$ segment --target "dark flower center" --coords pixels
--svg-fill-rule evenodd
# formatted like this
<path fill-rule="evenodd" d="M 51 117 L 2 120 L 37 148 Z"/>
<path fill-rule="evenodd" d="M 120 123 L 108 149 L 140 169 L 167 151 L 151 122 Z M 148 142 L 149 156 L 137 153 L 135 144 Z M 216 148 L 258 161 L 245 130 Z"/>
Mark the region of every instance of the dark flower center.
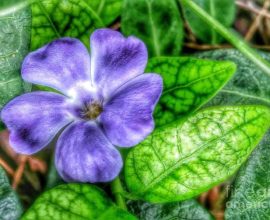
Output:
<path fill-rule="evenodd" d="M 97 102 L 92 102 L 92 103 L 85 106 L 83 112 L 83 118 L 89 120 L 93 120 L 97 118 L 101 113 L 103 110 L 101 103 Z"/>

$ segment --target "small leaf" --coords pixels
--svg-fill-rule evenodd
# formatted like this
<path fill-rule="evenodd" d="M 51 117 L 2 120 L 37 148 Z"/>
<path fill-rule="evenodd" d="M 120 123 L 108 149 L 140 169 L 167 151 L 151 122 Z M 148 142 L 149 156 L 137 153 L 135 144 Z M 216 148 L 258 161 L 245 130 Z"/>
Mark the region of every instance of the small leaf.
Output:
<path fill-rule="evenodd" d="M 133 201 L 128 203 L 128 206 L 131 212 L 135 214 L 140 220 L 173 220 L 171 219 L 180 220 L 212 220 L 214 219 L 210 213 L 206 210 L 195 200 L 189 200 L 187 201 L 174 203 L 162 204 L 149 204 L 151 203 Z"/>
<path fill-rule="evenodd" d="M 156 127 L 167 124 L 192 113 L 204 104 L 216 94 L 232 76 L 236 69 L 236 65 L 232 62 L 203 60 L 186 57 L 159 57 L 150 59 L 147 68 L 146 72 L 153 72 L 158 73 L 162 76 L 164 83 L 164 88 L 163 93 L 157 106 L 154 114 Z"/>
<path fill-rule="evenodd" d="M 150 202 L 168 202 L 185 200 L 194 197 L 220 183 L 233 175 L 249 155 L 258 143 L 269 126 L 270 114 L 268 107 L 260 106 L 234 106 L 232 107 L 215 107 L 203 110 L 190 117 L 183 122 L 175 122 L 166 127 L 161 127 L 154 132 L 144 141 L 135 148 L 130 151 L 126 160 L 125 169 L 126 182 L 129 189 L 135 196 Z"/>
<path fill-rule="evenodd" d="M 124 0 L 124 4 L 123 9 L 121 20 L 121 29 L 124 34 L 128 36 L 130 35 L 134 35 L 141 39 L 147 44 L 148 50 L 150 56 L 173 55 L 179 55 L 181 49 L 183 38 L 183 26 L 182 22 L 177 5 L 175 0 L 135 0 Z"/>
<path fill-rule="evenodd" d="M 235 0 L 192 0 L 206 11 L 212 17 L 218 21 L 226 27 L 230 27 L 233 23 L 235 18 L 236 9 L 235 4 Z M 219 43 L 223 40 L 222 39 L 218 34 L 218 33 L 195 14 L 187 8 L 183 7 L 184 14 L 187 21 L 192 31 L 195 35 L 197 37 L 201 40 L 206 43 L 210 43 L 215 44 Z"/>
<path fill-rule="evenodd" d="M 253 152 L 246 165 L 242 167 L 236 179 L 234 184 L 231 189 L 232 193 L 230 200 L 226 204 L 227 209 L 225 213 L 226 219 L 239 220 L 243 219 L 250 220 L 256 220 L 269 219 L 270 213 L 270 208 L 269 210 L 270 202 L 269 194 L 270 190 L 270 130 L 259 145 L 257 149 Z"/>
<path fill-rule="evenodd" d="M 32 37 L 31 46 L 32 50 L 36 49 L 53 40 L 54 39 L 66 36 L 78 38 L 87 45 L 89 45 L 89 35 L 97 28 L 106 26 L 116 19 L 116 17 L 120 15 L 122 4 L 122 0 L 103 0 L 105 1 L 93 0 L 41 0 L 32 4 Z"/>
<path fill-rule="evenodd" d="M 12 189 L 10 185 L 7 177 L 4 170 L 0 166 L 0 219 L 3 220 L 17 220 L 20 216 L 22 212 L 21 206 L 19 202 L 18 198 L 16 194 Z"/>
<path fill-rule="evenodd" d="M 217 50 L 208 52 L 198 53 L 197 56 L 201 58 L 204 58 L 220 60 L 230 60 L 236 63 L 238 68 L 236 72 L 233 77 L 226 85 L 207 105 L 224 105 L 247 104 L 260 104 L 270 106 L 270 77 L 264 74 L 255 64 L 251 62 L 243 55 L 239 51 L 232 49 L 226 50 Z M 268 53 L 261 53 L 264 59 L 270 61 L 270 57 Z"/>
<path fill-rule="evenodd" d="M 5 5 L 4 9 L 0 8 L 0 14 L 5 14 L 4 16 L 0 16 L 0 49 L 1 47 L 0 56 L 0 111 L 4 105 L 13 98 L 18 95 L 29 89 L 23 81 L 20 75 L 20 69 L 22 61 L 24 57 L 27 53 L 29 48 L 30 38 L 31 13 L 29 8 L 26 7 L 18 10 L 15 6 L 12 11 L 10 10 L 10 4 L 9 0 L 1 0 L 1 5 Z M 8 9 L 5 7 L 9 7 Z"/>
<path fill-rule="evenodd" d="M 113 219 L 118 220 L 135 220 L 136 218 L 132 215 L 116 206 L 108 199 L 103 191 L 96 187 L 92 185 L 84 184 L 70 184 L 60 185 L 44 193 L 37 199 L 33 205 L 25 214 L 21 220 L 34 220 L 38 219 L 47 220 L 55 219 L 60 220 L 74 219 L 79 220 L 94 220 L 98 219 L 103 220 Z"/>

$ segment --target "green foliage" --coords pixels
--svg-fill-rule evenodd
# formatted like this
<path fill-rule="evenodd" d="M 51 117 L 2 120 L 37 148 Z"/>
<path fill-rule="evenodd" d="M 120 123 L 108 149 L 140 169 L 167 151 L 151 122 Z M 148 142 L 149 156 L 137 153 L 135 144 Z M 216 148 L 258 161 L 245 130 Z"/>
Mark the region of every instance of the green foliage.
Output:
<path fill-rule="evenodd" d="M 212 99 L 208 105 L 224 105 L 247 104 L 260 104 L 270 106 L 270 77 L 266 75 L 253 63 L 238 51 L 233 49 L 226 50 L 218 50 L 207 52 L 197 54 L 198 57 L 203 58 L 213 59 L 220 60 L 230 60 L 236 63 L 238 68 L 234 76 L 218 94 Z M 260 53 L 265 59 L 270 60 L 269 54 L 265 53 Z"/>
<path fill-rule="evenodd" d="M 202 60 L 185 57 L 159 57 L 150 59 L 147 68 L 146 72 L 153 72 L 158 73 L 163 77 L 164 85 L 163 93 L 157 106 L 154 114 L 156 127 L 167 124 L 192 113 L 204 104 L 215 95 L 230 78 L 237 68 L 234 63 L 225 61 L 221 62 L 206 60 Z"/>
<path fill-rule="evenodd" d="M 237 220 L 243 220 L 241 219 L 250 220 L 265 220 L 269 219 L 270 213 L 270 208 L 269 210 L 270 202 L 269 194 L 270 190 L 270 130 L 260 144 L 256 150 L 254 151 L 246 165 L 242 167 L 236 179 L 235 184 L 231 188 L 232 193 L 231 198 L 226 205 L 226 219 Z"/>
<path fill-rule="evenodd" d="M 0 109 L 9 101 L 16 96 L 24 92 L 28 88 L 23 82 L 20 75 L 20 69 L 23 58 L 27 54 L 30 41 L 30 36 L 31 14 L 29 8 L 26 7 L 17 11 L 11 10 L 2 9 L 7 11 L 2 13 L 6 15 L 0 17 L 0 46 L 1 50 L 0 55 Z M 1 0 L 1 5 L 5 6 L 10 4 L 4 4 L 10 2 L 7 0 Z M 0 10 L 1 15 L 1 9 Z"/>
<path fill-rule="evenodd" d="M 193 200 L 189 200 L 187 201 L 174 203 L 162 204 L 151 204 L 144 202 L 129 202 L 128 204 L 128 208 L 129 206 L 131 212 L 135 214 L 140 220 L 173 220 L 171 219 L 180 220 L 191 220 L 195 219 L 202 220 L 213 220 L 213 218 L 210 213 L 207 212 L 197 201 Z"/>
<path fill-rule="evenodd" d="M 112 219 L 117 220 L 135 220 L 136 218 L 132 215 L 116 206 L 108 199 L 103 191 L 96 187 L 92 185 L 86 184 L 74 184 L 70 184 L 60 185 L 48 191 L 43 194 L 37 199 L 33 205 L 25 214 L 22 218 L 22 220 L 52 220 L 50 219 L 65 220 L 69 219 L 84 220 L 86 219 L 91 220 L 97 220 L 95 219 L 104 220 Z"/>
<path fill-rule="evenodd" d="M 0 220 L 16 220 L 19 218 L 22 211 L 21 206 L 18 199 L 16 194 L 15 193 L 12 189 L 10 185 L 7 177 L 4 170 L 0 166 Z"/>
<path fill-rule="evenodd" d="M 89 36 L 96 28 L 103 27 L 109 24 L 117 18 L 121 12 L 122 0 L 83 0 L 85 1 L 77 0 L 41 0 L 32 4 L 32 34 L 31 49 L 36 49 L 53 40 L 60 37 L 66 36 L 78 38 L 87 45 L 89 45 Z"/>
<path fill-rule="evenodd" d="M 124 5 L 122 14 L 121 25 L 121 29 L 124 34 L 128 36 L 130 35 L 134 35 L 143 40 L 146 44 L 148 48 L 149 55 L 152 56 L 170 55 L 171 56 L 180 54 L 183 38 L 183 26 L 182 21 L 180 17 L 179 11 L 175 0 L 135 0 L 124 0 Z"/>
<path fill-rule="evenodd" d="M 231 107 L 215 107 L 203 110 L 190 117 L 182 123 L 178 122 L 172 123 L 166 127 L 162 127 L 154 132 L 144 141 L 135 148 L 130 151 L 126 160 L 125 169 L 126 182 L 129 189 L 135 196 L 150 202 L 168 202 L 184 200 L 196 196 L 228 178 L 236 171 L 247 158 L 258 143 L 269 126 L 270 115 L 270 111 L 267 107 L 261 106 L 233 106 Z"/>
<path fill-rule="evenodd" d="M 242 167 L 236 178 L 236 182 L 227 189 L 232 191 L 231 199 L 227 202 L 226 219 L 249 219 L 260 220 L 269 219 L 269 211 L 270 201 L 267 194 L 270 189 L 269 176 L 270 132 L 268 132 L 260 143 L 257 149 L 253 152 L 246 165 Z M 266 75 L 238 51 L 231 49 L 229 50 L 217 50 L 209 52 L 201 53 L 197 56 L 204 58 L 223 60 L 232 60 L 239 65 L 237 71 L 231 80 L 208 105 L 248 104 L 262 104 L 270 107 L 270 78 Z M 260 53 L 264 58 L 269 60 L 269 55 L 266 53 Z"/>
<path fill-rule="evenodd" d="M 235 0 L 192 0 L 206 11 L 210 16 L 214 18 L 226 27 L 230 27 L 234 21 L 236 9 L 235 4 Z M 192 31 L 195 35 L 197 37 L 201 40 L 206 43 L 216 44 L 221 42 L 222 38 L 218 34 L 212 27 L 207 24 L 199 17 L 192 11 L 188 8 L 187 7 L 183 7 L 184 14 L 187 21 Z"/>

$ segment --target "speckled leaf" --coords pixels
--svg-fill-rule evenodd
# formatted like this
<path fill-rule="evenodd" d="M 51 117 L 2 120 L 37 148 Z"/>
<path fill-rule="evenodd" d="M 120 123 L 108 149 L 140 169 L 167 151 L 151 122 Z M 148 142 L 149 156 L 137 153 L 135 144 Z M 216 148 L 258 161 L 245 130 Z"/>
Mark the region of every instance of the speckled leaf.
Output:
<path fill-rule="evenodd" d="M 193 115 L 183 122 L 175 122 L 166 127 L 162 127 L 153 132 L 149 137 L 135 148 L 130 151 L 126 160 L 125 169 L 125 175 L 128 188 L 135 196 L 150 202 L 168 202 L 184 200 L 191 198 L 209 189 L 225 180 L 235 173 L 235 172 L 247 158 L 258 143 L 269 126 L 270 122 L 270 108 L 262 106 L 233 106 L 231 107 L 214 107 L 200 111 Z"/>
<path fill-rule="evenodd" d="M 235 18 L 236 8 L 235 4 L 235 0 L 192 0 L 196 3 L 214 18 L 224 25 L 226 27 L 230 27 L 233 23 Z M 184 14 L 187 21 L 192 31 L 195 35 L 197 37 L 201 40 L 206 43 L 209 43 L 216 44 L 222 41 L 222 38 L 218 34 L 212 27 L 207 24 L 191 10 L 185 7 L 183 7 Z"/>
<path fill-rule="evenodd" d="M 27 53 L 29 48 L 30 38 L 31 13 L 29 8 L 25 8 L 18 10 L 8 10 L 10 2 L 7 0 L 1 0 L 1 7 L 3 4 L 5 8 L 0 8 L 0 49 L 1 47 L 0 54 L 0 110 L 9 100 L 22 93 L 27 87 L 23 82 L 20 75 L 20 69 L 21 63 L 24 57 Z M 9 4 L 5 4 L 8 2 Z"/>
<path fill-rule="evenodd" d="M 269 185 L 270 173 L 269 175 L 270 132 L 268 132 L 258 147 L 253 153 L 244 167 L 242 167 L 236 178 L 235 183 L 229 188 L 232 193 L 231 199 L 227 202 L 226 219 L 264 220 L 269 219 L 270 214 L 269 210 L 270 204 L 267 194 L 270 190 Z M 217 50 L 198 54 L 199 57 L 223 60 L 232 60 L 238 65 L 237 72 L 227 85 L 221 90 L 215 98 L 210 101 L 207 105 L 220 105 L 237 104 L 241 103 L 246 104 L 261 104 L 270 106 L 270 78 L 267 76 L 251 62 L 236 50 L 229 49 L 227 50 Z M 261 53 L 262 56 L 269 61 L 270 59 L 268 53 Z"/>
<path fill-rule="evenodd" d="M 226 85 L 207 105 L 223 105 L 246 104 L 260 104 L 270 106 L 270 77 L 266 75 L 252 62 L 251 62 L 246 58 L 239 51 L 232 49 L 226 50 L 218 50 L 207 52 L 197 54 L 198 57 L 203 58 L 213 59 L 220 60 L 231 60 L 237 64 L 237 70 L 233 77 Z M 268 53 L 261 53 L 262 57 L 270 61 L 270 57 Z"/>
<path fill-rule="evenodd" d="M 227 219 L 234 220 L 268 220 L 270 215 L 270 200 L 269 196 L 270 188 L 270 130 L 260 144 L 257 149 L 253 152 L 246 165 L 242 167 L 236 179 L 235 184 L 231 187 L 232 194 L 230 200 L 226 204 L 227 209 L 225 214 Z"/>
<path fill-rule="evenodd" d="M 17 197 L 17 196 L 10 186 L 9 181 L 6 175 L 4 170 L 0 166 L 0 220 L 17 220 L 20 216 L 22 211 L 21 206 Z"/>
<path fill-rule="evenodd" d="M 115 205 L 108 199 L 103 191 L 96 187 L 92 185 L 86 184 L 74 184 L 68 184 L 60 185 L 42 194 L 34 203 L 30 209 L 26 212 L 22 218 L 22 220 L 49 220 L 53 219 L 58 220 L 87 220 L 106 220 L 110 219 L 119 220 L 137 220 L 134 216 L 123 210 L 119 208 Z"/>
<path fill-rule="evenodd" d="M 66 36 L 78 38 L 83 41 L 87 45 L 89 45 L 89 36 L 94 29 L 105 26 L 112 22 L 121 12 L 122 0 L 48 0 L 40 0 L 33 4 L 32 5 L 32 35 L 31 48 L 36 49 L 56 38 Z"/>
<path fill-rule="evenodd" d="M 131 201 L 127 204 L 131 212 L 135 215 L 141 220 L 173 220 L 171 219 L 180 220 L 212 220 L 214 219 L 210 213 L 206 210 L 195 200 L 189 200 L 187 201 L 174 203 L 162 204 L 152 204 L 144 202 Z"/>
<path fill-rule="evenodd" d="M 182 22 L 177 5 L 175 0 L 135 0 L 124 0 L 124 5 L 121 20 L 121 28 L 122 32 L 126 35 L 134 35 L 138 37 L 143 40 L 146 44 L 148 48 L 149 56 L 171 55 L 179 55 L 181 49 L 183 38 L 183 26 Z"/>
<path fill-rule="evenodd" d="M 163 77 L 164 85 L 163 93 L 157 106 L 154 114 L 156 126 L 159 126 L 167 124 L 192 113 L 204 104 L 216 94 L 232 76 L 236 69 L 235 63 L 225 61 L 221 62 L 183 57 L 157 57 L 149 60 L 146 72 L 152 72 L 159 73 Z"/>

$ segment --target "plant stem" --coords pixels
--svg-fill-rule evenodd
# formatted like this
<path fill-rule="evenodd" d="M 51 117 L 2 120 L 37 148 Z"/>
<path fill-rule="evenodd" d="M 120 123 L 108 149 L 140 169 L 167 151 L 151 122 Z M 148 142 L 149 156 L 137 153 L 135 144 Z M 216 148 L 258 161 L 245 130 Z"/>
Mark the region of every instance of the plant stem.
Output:
<path fill-rule="evenodd" d="M 124 190 L 123 189 L 120 178 L 118 177 L 116 178 L 115 178 L 111 184 L 112 193 L 115 195 L 115 200 L 117 205 L 121 208 L 125 210 L 127 210 L 127 208 L 124 197 L 121 195 Z"/>
<path fill-rule="evenodd" d="M 195 3 L 191 0 L 179 0 L 182 5 L 188 8 L 198 16 L 212 28 L 222 36 L 229 42 L 245 55 L 248 58 L 253 62 L 265 73 L 269 76 L 270 76 L 270 63 L 268 62 L 264 59 L 253 49 L 235 32 L 233 30 L 229 30 L 216 20 L 213 18 L 211 16 Z"/>

